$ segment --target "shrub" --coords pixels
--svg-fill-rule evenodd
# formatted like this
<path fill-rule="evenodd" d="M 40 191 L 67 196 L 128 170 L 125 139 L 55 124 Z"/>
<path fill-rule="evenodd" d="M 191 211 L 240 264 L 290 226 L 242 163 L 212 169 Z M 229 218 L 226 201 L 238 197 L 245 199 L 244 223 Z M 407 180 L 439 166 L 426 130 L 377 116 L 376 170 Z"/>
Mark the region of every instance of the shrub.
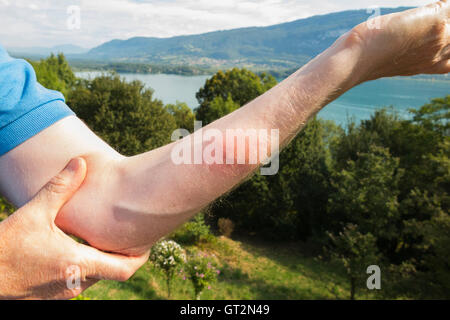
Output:
<path fill-rule="evenodd" d="M 213 239 L 213 235 L 211 234 L 210 227 L 204 223 L 204 214 L 199 214 L 191 221 L 186 223 L 180 228 L 171 235 L 171 238 L 175 241 L 186 245 L 190 245 L 197 244 L 201 242 L 209 242 Z"/>
<path fill-rule="evenodd" d="M 207 288 L 211 290 L 211 286 L 216 280 L 221 271 L 217 267 L 214 261 L 211 260 L 207 254 L 199 252 L 191 254 L 185 266 L 185 268 L 181 274 L 184 280 L 189 279 L 193 285 L 195 297 L 194 295 L 195 300 L 200 300 L 201 293 Z"/>
<path fill-rule="evenodd" d="M 229 238 L 234 230 L 234 224 L 231 219 L 225 218 L 219 218 L 218 223 L 219 232 L 224 236 Z"/>
<path fill-rule="evenodd" d="M 150 259 L 156 267 L 160 269 L 165 273 L 168 293 L 168 297 L 170 298 L 170 289 L 171 281 L 173 278 L 177 269 L 179 269 L 184 263 L 186 259 L 185 253 L 181 246 L 175 242 L 170 240 L 168 241 L 164 240 L 164 241 L 159 242 L 153 246 L 151 252 Z"/>

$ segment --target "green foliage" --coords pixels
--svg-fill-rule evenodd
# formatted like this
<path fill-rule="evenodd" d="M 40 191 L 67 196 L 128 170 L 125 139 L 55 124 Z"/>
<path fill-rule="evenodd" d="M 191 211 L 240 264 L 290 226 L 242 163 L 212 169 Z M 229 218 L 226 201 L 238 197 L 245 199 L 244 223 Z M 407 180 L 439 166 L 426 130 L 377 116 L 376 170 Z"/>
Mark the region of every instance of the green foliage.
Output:
<path fill-rule="evenodd" d="M 170 104 L 166 105 L 166 109 L 174 118 L 176 122 L 177 128 L 181 129 L 185 129 L 192 133 L 193 133 L 194 129 L 195 114 L 191 110 L 186 103 L 177 102 L 176 104 Z"/>
<path fill-rule="evenodd" d="M 175 119 L 163 105 L 161 101 L 153 99 L 153 91 L 145 88 L 141 82 L 135 81 L 128 83 L 116 75 L 106 75 L 90 80 L 81 80 L 69 96 L 68 104 L 76 113 L 78 117 L 85 121 L 90 128 L 109 144 L 119 152 L 128 156 L 136 155 L 164 145 L 170 142 L 171 134 L 177 127 Z"/>
<path fill-rule="evenodd" d="M 350 299 L 354 300 L 358 286 L 361 287 L 361 281 L 366 274 L 367 267 L 374 264 L 378 266 L 380 257 L 377 251 L 376 238 L 370 233 L 363 234 L 355 224 L 348 224 L 343 230 L 336 235 L 328 233 L 332 246 L 330 250 L 331 254 L 331 257 L 341 263 L 345 269 L 350 283 Z"/>
<path fill-rule="evenodd" d="M 329 205 L 330 219 L 354 223 L 358 225 L 361 231 L 365 233 L 371 233 L 383 239 L 391 239 L 397 235 L 396 225 L 399 221 L 398 205 L 398 201 L 397 197 L 399 193 L 398 184 L 403 172 L 399 167 L 399 159 L 393 158 L 389 153 L 388 149 L 376 146 L 371 146 L 368 152 L 359 154 L 357 161 L 349 160 L 346 168 L 334 174 L 332 185 L 335 190 L 330 196 Z"/>
<path fill-rule="evenodd" d="M 200 117 L 203 125 L 209 124 L 217 119 L 219 119 L 232 112 L 240 108 L 240 106 L 238 103 L 234 102 L 231 95 L 225 100 L 220 96 L 216 97 L 210 102 L 209 107 L 201 110 L 197 110 L 197 117 Z"/>
<path fill-rule="evenodd" d="M 450 95 L 446 96 L 447 97 L 433 99 L 430 103 L 423 106 L 418 110 L 411 109 L 414 116 L 413 121 L 419 123 L 427 129 L 437 131 L 443 134 L 449 134 L 450 124 L 448 120 L 450 117 Z"/>
<path fill-rule="evenodd" d="M 207 80 L 204 87 L 200 89 L 196 96 L 200 105 L 196 110 L 196 116 L 197 120 L 202 121 L 204 125 L 208 124 L 215 120 L 224 116 L 249 102 L 262 94 L 269 89 L 276 85 L 276 80 L 270 75 L 263 73 L 259 76 L 252 72 L 246 69 L 239 69 L 235 68 L 225 72 L 220 71 L 211 78 Z"/>
<path fill-rule="evenodd" d="M 10 204 L 7 200 L 0 196 L 0 214 L 4 213 L 7 214 L 11 214 L 13 213 L 15 209 L 13 205 Z"/>
<path fill-rule="evenodd" d="M 288 187 L 286 191 L 291 194 L 292 204 L 292 209 L 296 214 L 295 224 L 296 228 L 295 238 L 305 240 L 312 236 L 316 237 L 323 233 L 330 224 L 328 217 L 326 215 L 326 205 L 330 190 L 330 156 L 327 145 L 326 136 L 326 123 L 320 120 L 313 118 L 303 130 L 281 154 L 280 159 L 283 163 L 280 167 L 280 176 L 284 177 L 288 182 Z"/>
<path fill-rule="evenodd" d="M 431 297 L 448 299 L 450 290 L 450 275 L 449 271 L 450 261 L 450 217 L 449 212 L 450 198 L 448 192 L 450 188 L 450 140 L 448 136 L 442 145 L 439 153 L 435 155 L 430 155 L 426 158 L 429 164 L 429 174 L 435 178 L 425 191 L 415 188 L 403 202 L 402 210 L 409 219 L 405 220 L 405 237 L 415 240 L 401 244 L 411 252 L 409 259 L 406 263 L 413 266 L 412 271 L 407 274 L 411 283 L 424 283 L 421 288 L 427 290 L 417 290 L 417 286 L 410 286 L 411 290 L 418 296 L 424 298 Z"/>
<path fill-rule="evenodd" d="M 210 227 L 205 223 L 204 219 L 204 215 L 201 213 L 194 217 L 191 221 L 184 224 L 170 236 L 174 241 L 187 245 L 198 244 L 202 242 L 208 242 L 213 241 L 214 236 L 211 234 Z"/>
<path fill-rule="evenodd" d="M 217 278 L 220 273 L 220 271 L 217 267 L 215 262 L 209 258 L 208 254 L 199 252 L 197 252 L 190 255 L 186 264 L 185 265 L 184 274 L 182 275 L 184 279 L 189 279 L 193 286 L 195 295 L 194 296 L 195 300 L 200 300 L 201 293 L 207 288 L 211 289 L 212 284 L 217 281 Z"/>
<path fill-rule="evenodd" d="M 151 250 L 150 259 L 155 266 L 160 269 L 165 273 L 166 279 L 168 298 L 171 294 L 171 282 L 177 270 L 179 270 L 186 260 L 186 256 L 184 250 L 175 242 L 170 240 L 168 241 L 164 240 L 154 245 Z"/>
<path fill-rule="evenodd" d="M 450 189 L 449 140 L 447 131 L 449 99 L 435 99 L 429 104 L 416 111 L 413 121 L 401 120 L 386 111 L 377 112 L 370 120 L 365 120 L 358 128 L 352 123 L 346 133 L 332 143 L 332 152 L 335 171 L 333 182 L 334 193 L 330 197 L 329 212 L 336 223 L 332 230 L 338 231 L 340 222 L 353 222 L 365 233 L 369 232 L 375 237 L 378 250 L 388 262 L 391 275 L 389 283 L 392 287 L 389 293 L 393 296 L 407 292 L 418 297 L 444 297 L 449 290 L 447 284 L 449 247 L 444 244 L 447 240 L 445 235 L 450 233 L 447 222 L 450 203 L 448 193 Z"/>
<path fill-rule="evenodd" d="M 422 224 L 423 228 L 421 231 L 424 239 L 424 246 L 430 249 L 424 257 L 423 265 L 427 268 L 425 274 L 423 275 L 431 285 L 435 295 L 441 299 L 450 299 L 450 274 L 449 270 L 450 262 L 450 214 L 441 210 L 429 220 Z"/>
<path fill-rule="evenodd" d="M 66 59 L 62 53 L 56 56 L 52 54 L 48 58 L 40 60 L 39 62 L 30 62 L 35 70 L 38 82 L 45 87 L 49 89 L 60 91 L 66 97 L 74 85 L 76 80 L 75 76 Z"/>

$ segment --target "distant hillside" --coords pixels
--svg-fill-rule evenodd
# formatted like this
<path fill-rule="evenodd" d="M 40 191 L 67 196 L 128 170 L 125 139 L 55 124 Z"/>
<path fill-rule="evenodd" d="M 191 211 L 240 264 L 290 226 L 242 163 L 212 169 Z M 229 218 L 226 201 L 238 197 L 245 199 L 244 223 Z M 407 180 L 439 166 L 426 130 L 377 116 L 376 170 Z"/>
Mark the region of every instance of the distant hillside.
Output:
<path fill-rule="evenodd" d="M 366 10 L 353 10 L 317 16 L 267 27 L 255 27 L 213 32 L 198 35 L 182 36 L 167 38 L 154 38 L 138 37 L 125 40 L 113 40 L 90 50 L 88 53 L 74 58 L 119 62 L 150 63 L 169 65 L 178 64 L 185 64 L 201 66 L 212 66 L 229 65 L 291 68 L 305 63 L 331 45 L 338 37 L 358 24 L 367 20 L 370 15 Z M 394 9 L 390 8 L 381 9 L 381 14 L 387 14 L 402 11 L 410 8 L 403 7 Z"/>

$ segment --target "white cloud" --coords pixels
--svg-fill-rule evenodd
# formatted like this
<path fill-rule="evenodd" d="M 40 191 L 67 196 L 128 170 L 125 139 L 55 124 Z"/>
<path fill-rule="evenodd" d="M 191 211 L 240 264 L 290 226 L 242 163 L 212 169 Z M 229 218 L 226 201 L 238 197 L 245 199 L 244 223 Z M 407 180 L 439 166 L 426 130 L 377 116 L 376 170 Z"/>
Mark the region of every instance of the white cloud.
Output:
<path fill-rule="evenodd" d="M 434 1 L 402 0 L 319 0 L 315 1 L 307 0 L 158 0 L 20 0 L 12 1 L 0 0 L 0 43 L 8 47 L 50 46 L 69 43 L 89 47 L 95 46 L 115 38 L 124 39 L 136 36 L 166 37 L 187 34 L 193 34 L 249 26 L 265 26 L 307 17 L 312 15 L 352 9 L 367 8 L 374 5 L 382 7 L 410 6 L 426 4 Z M 67 28 L 67 8 L 71 5 L 79 5 L 81 10 L 81 28 L 73 30 Z"/>

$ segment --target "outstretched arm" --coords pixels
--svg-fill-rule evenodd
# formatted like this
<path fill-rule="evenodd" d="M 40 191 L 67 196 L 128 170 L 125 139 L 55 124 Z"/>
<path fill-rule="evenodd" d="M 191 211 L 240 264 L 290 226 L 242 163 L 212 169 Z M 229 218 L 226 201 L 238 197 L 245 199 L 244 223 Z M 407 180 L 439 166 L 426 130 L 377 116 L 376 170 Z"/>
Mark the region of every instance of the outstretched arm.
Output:
<path fill-rule="evenodd" d="M 175 228 L 212 201 L 235 186 L 253 172 L 264 158 L 258 157 L 258 163 L 250 164 L 250 159 L 264 149 L 265 143 L 271 144 L 272 140 L 259 140 L 256 148 L 248 148 L 245 158 L 245 164 L 238 164 L 229 140 L 223 139 L 222 161 L 235 164 L 175 164 L 172 155 L 174 150 L 193 136 L 138 156 L 126 158 L 118 154 L 97 137 L 76 117 L 68 117 L 55 124 L 0 158 L 0 189 L 15 203 L 20 205 L 29 200 L 71 157 L 82 156 L 88 161 L 88 174 L 86 180 L 78 193 L 63 209 L 56 222 L 62 229 L 86 240 L 95 247 L 105 250 L 135 255 L 145 252 L 152 243 Z M 334 45 L 273 89 L 236 111 L 204 128 L 203 132 L 214 130 L 226 138 L 226 129 L 252 129 L 256 131 L 278 129 L 280 146 L 285 146 L 320 109 L 348 90 L 362 82 L 388 76 L 407 75 L 422 73 L 446 73 L 450 71 L 450 32 L 449 28 L 450 6 L 445 0 L 427 7 L 382 17 L 380 21 L 380 29 L 370 30 L 367 24 L 362 24 L 340 38 Z M 202 149 L 206 148 L 212 141 L 203 141 Z"/>

